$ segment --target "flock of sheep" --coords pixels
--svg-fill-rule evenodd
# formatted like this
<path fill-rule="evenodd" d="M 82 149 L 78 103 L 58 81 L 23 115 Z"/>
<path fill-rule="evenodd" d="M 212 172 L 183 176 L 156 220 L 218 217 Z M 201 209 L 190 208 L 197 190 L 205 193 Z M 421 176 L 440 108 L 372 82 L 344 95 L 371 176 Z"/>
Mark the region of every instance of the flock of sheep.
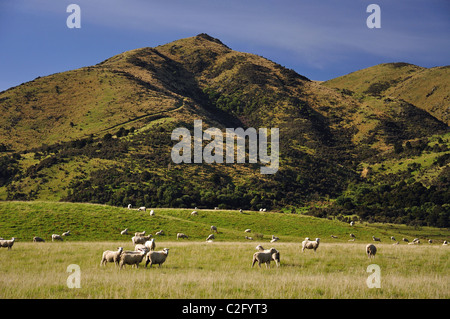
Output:
<path fill-rule="evenodd" d="M 118 247 L 117 250 L 107 250 L 103 252 L 100 264 L 102 266 L 109 262 L 114 263 L 120 270 L 126 265 L 130 265 L 138 268 L 140 263 L 144 260 L 146 261 L 145 265 L 146 269 L 149 263 L 151 268 L 153 264 L 161 266 L 167 259 L 169 252 L 169 248 L 165 248 L 160 251 L 155 251 L 156 245 L 155 240 L 151 234 L 147 235 L 145 231 L 141 232 L 135 232 L 131 240 L 134 246 L 135 250 L 124 250 L 123 247 Z M 256 246 L 257 251 L 253 255 L 251 267 L 258 263 L 259 268 L 264 263 L 268 268 L 273 260 L 278 268 L 280 264 L 280 253 L 276 248 L 265 249 L 260 245 Z M 302 253 L 307 249 L 314 250 L 314 253 L 318 249 L 320 242 L 320 238 L 316 238 L 313 242 L 308 236 L 302 243 Z M 368 258 L 372 258 L 376 256 L 377 249 L 374 244 L 369 244 L 364 248 Z M 0 247 L 11 249 L 16 239 L 13 236 L 11 240 L 5 240 L 0 237 Z M 63 241 L 63 237 L 70 236 L 70 231 L 66 231 L 60 235 L 53 233 L 51 237 L 52 241 Z M 206 239 L 207 242 L 212 242 L 215 238 L 215 234 L 219 233 L 216 226 L 210 225 L 211 234 Z M 420 238 L 415 238 L 410 242 L 405 237 L 401 240 L 411 245 L 415 245 L 420 244 Z M 188 239 L 187 235 L 183 233 L 177 233 L 176 239 Z M 42 238 L 35 236 L 32 242 L 46 242 Z M 121 235 L 128 235 L 128 227 L 120 232 Z M 278 241 L 278 237 L 272 235 L 271 243 Z M 372 236 L 373 242 L 381 242 L 380 238 Z M 392 245 L 398 245 L 399 243 L 392 235 L 390 239 L 396 242 Z M 157 235 L 163 235 L 165 231 L 161 230 L 154 233 Z M 195 210 L 191 212 L 192 217 L 198 215 L 198 212 Z M 356 237 L 352 232 L 350 241 L 355 241 Z M 140 207 L 137 211 L 146 211 L 146 207 Z M 245 229 L 244 233 L 251 233 L 251 229 Z M 253 240 L 253 237 L 245 236 L 244 239 Z M 152 209 L 149 216 L 156 215 Z M 444 240 L 443 245 L 448 245 L 447 241 Z M 430 238 L 427 243 L 434 243 Z M 354 226 L 353 220 L 349 226 Z M 338 238 L 337 236 L 331 235 L 332 238 Z M 127 209 L 132 209 L 130 204 Z M 259 211 L 266 211 L 262 209 Z"/>

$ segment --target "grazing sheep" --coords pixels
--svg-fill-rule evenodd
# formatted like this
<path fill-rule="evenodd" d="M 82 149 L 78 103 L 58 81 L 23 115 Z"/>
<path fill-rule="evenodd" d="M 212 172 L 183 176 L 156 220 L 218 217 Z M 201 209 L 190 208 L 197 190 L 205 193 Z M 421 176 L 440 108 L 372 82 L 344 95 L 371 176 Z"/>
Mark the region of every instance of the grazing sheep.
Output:
<path fill-rule="evenodd" d="M 239 213 L 243 213 L 243 210 L 241 209 L 239 209 Z"/>
<path fill-rule="evenodd" d="M 420 240 L 417 238 L 416 238 L 411 242 L 407 244 L 411 245 L 420 244 Z"/>
<path fill-rule="evenodd" d="M 138 244 L 136 245 L 135 246 L 135 251 L 145 251 L 143 252 L 147 253 L 151 250 L 143 244 Z"/>
<path fill-rule="evenodd" d="M 132 208 L 132 205 L 130 204 L 129 203 L 127 208 L 130 209 Z"/>
<path fill-rule="evenodd" d="M 149 216 L 154 216 L 155 214 L 153 210 L 151 210 L 149 214 L 151 215 Z"/>
<path fill-rule="evenodd" d="M 265 263 L 266 264 L 266 268 L 270 268 L 270 263 L 272 260 L 276 262 L 277 267 L 279 267 L 280 259 L 280 253 L 274 248 L 272 248 L 267 251 L 259 251 L 254 253 L 253 256 L 252 264 L 252 268 L 257 261 L 259 266 L 261 269 L 261 263 Z"/>
<path fill-rule="evenodd" d="M 443 245 L 448 245 L 448 242 L 445 240 L 444 239 Z"/>
<path fill-rule="evenodd" d="M 177 239 L 184 238 L 188 239 L 188 236 L 183 233 L 177 233 Z"/>
<path fill-rule="evenodd" d="M 196 211 L 195 211 L 191 212 L 191 214 L 192 216 L 197 215 L 198 215 L 198 212 Z"/>
<path fill-rule="evenodd" d="M 368 258 L 372 258 L 375 257 L 376 252 L 377 250 L 375 246 L 376 245 L 370 244 L 369 243 L 366 247 L 366 252 L 368 256 Z"/>
<path fill-rule="evenodd" d="M 155 233 L 157 234 L 154 235 L 162 235 L 165 233 L 163 232 L 165 231 L 161 230 Z"/>
<path fill-rule="evenodd" d="M 135 265 L 137 269 L 138 268 L 140 263 L 141 263 L 146 253 L 145 251 L 123 251 L 120 257 L 120 263 L 119 261 L 120 269 L 122 269 L 124 265 Z"/>
<path fill-rule="evenodd" d="M 62 233 L 62 236 L 69 236 L 70 235 L 70 231 L 65 231 L 67 232 Z"/>
<path fill-rule="evenodd" d="M 396 241 L 395 237 L 393 236 L 390 237 L 391 240 Z"/>
<path fill-rule="evenodd" d="M 216 231 L 214 232 L 218 233 L 217 227 L 213 225 L 210 227 L 210 228 L 212 232 Z"/>
<path fill-rule="evenodd" d="M 153 251 L 155 249 L 156 245 L 154 239 L 155 238 L 150 239 L 152 240 L 146 241 L 144 245 L 150 250 L 148 251 Z"/>
<path fill-rule="evenodd" d="M 218 207 L 214 207 L 214 210 L 218 210 L 219 208 Z"/>
<path fill-rule="evenodd" d="M 350 226 L 354 226 L 354 221 L 351 221 L 350 224 Z"/>
<path fill-rule="evenodd" d="M 338 237 L 334 235 L 331 235 L 331 238 L 337 239 Z"/>
<path fill-rule="evenodd" d="M 253 237 L 245 236 L 245 239 L 249 240 L 253 240 Z"/>
<path fill-rule="evenodd" d="M 381 239 L 374 236 L 372 236 L 373 241 L 377 241 L 381 242 Z"/>
<path fill-rule="evenodd" d="M 246 229 L 244 232 L 250 233 L 251 231 L 251 229 Z"/>
<path fill-rule="evenodd" d="M 132 237 L 132 241 L 133 245 L 140 244 L 145 244 L 146 241 L 151 240 L 149 239 L 153 236 L 151 234 L 147 236 L 136 236 Z"/>
<path fill-rule="evenodd" d="M 3 240 L 5 239 L 0 240 L 0 247 L 8 248 L 8 250 L 11 250 L 16 238 L 14 237 L 13 237 L 9 240 Z"/>
<path fill-rule="evenodd" d="M 275 242 L 279 240 L 279 238 L 273 235 L 272 234 L 272 238 L 270 242 L 273 243 L 271 242 Z"/>
<path fill-rule="evenodd" d="M 257 245 L 256 248 L 256 250 L 260 251 L 264 251 L 264 247 L 263 249 L 262 245 Z"/>
<path fill-rule="evenodd" d="M 419 238 L 415 238 L 414 240 L 413 238 L 413 242 L 416 242 L 420 243 L 420 239 Z"/>
<path fill-rule="evenodd" d="M 320 238 L 316 238 L 316 240 L 314 241 L 310 241 L 309 238 L 306 238 L 302 243 L 302 251 L 303 253 L 305 249 L 313 249 L 314 251 L 314 253 L 319 246 L 320 240 Z"/>
<path fill-rule="evenodd" d="M 52 241 L 58 240 L 63 241 L 63 239 L 60 235 L 56 234 L 52 234 Z"/>
<path fill-rule="evenodd" d="M 410 241 L 406 238 L 402 238 L 403 241 L 408 242 Z"/>
<path fill-rule="evenodd" d="M 139 207 L 138 210 L 139 211 L 146 211 L 146 207 L 142 206 L 143 207 Z"/>
<path fill-rule="evenodd" d="M 123 248 L 119 246 L 117 251 L 112 251 L 108 250 L 103 252 L 101 261 L 100 266 L 105 265 L 106 265 L 107 262 L 113 262 L 117 265 L 115 266 L 119 266 L 120 257 L 123 251 Z"/>
<path fill-rule="evenodd" d="M 45 242 L 45 240 L 39 237 L 35 236 L 33 238 L 33 242 Z"/>
<path fill-rule="evenodd" d="M 356 237 L 352 232 L 350 235 L 351 238 L 356 238 Z"/>
<path fill-rule="evenodd" d="M 210 234 L 206 239 L 206 241 L 212 240 L 216 238 L 215 237 L 214 234 Z"/>
<path fill-rule="evenodd" d="M 146 268 L 149 263 L 150 265 L 151 268 L 153 264 L 158 264 L 160 268 L 161 266 L 165 261 L 168 255 L 169 251 L 169 249 L 167 248 L 165 248 L 161 251 L 152 251 L 146 254 L 146 262 L 145 266 Z"/>
<path fill-rule="evenodd" d="M 428 241 L 429 244 L 432 244 L 433 241 L 430 239 Z"/>
<path fill-rule="evenodd" d="M 125 229 L 121 231 L 121 235 L 127 235 L 128 233 L 128 228 Z"/>
<path fill-rule="evenodd" d="M 136 237 L 140 236 L 144 236 L 146 232 L 147 231 L 142 231 L 144 232 L 136 232 L 135 235 Z"/>

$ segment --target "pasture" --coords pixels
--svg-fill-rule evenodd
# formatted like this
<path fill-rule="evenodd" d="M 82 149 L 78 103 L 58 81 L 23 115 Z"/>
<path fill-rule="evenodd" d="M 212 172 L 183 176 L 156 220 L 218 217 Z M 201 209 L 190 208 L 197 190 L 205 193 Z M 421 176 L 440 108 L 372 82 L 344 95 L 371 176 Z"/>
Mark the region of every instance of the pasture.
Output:
<path fill-rule="evenodd" d="M 302 215 L 271 212 L 250 212 L 199 210 L 198 216 L 190 216 L 191 209 L 157 209 L 152 217 L 149 213 L 102 205 L 40 202 L 0 202 L 0 237 L 7 239 L 13 236 L 17 238 L 11 250 L 0 248 L 0 299 L 7 299 L 106 299 L 254 299 L 337 299 L 446 299 L 450 298 L 450 247 L 442 245 L 442 240 L 449 240 L 449 230 L 426 227 L 416 228 L 401 225 L 356 223 L 355 227 L 336 220 L 321 219 Z M 115 250 L 120 246 L 127 250 L 134 250 L 131 238 L 135 232 L 144 230 L 154 235 L 157 250 L 170 248 L 166 262 L 160 267 L 145 268 L 144 260 L 137 269 L 127 266 L 120 271 L 112 262 L 101 268 L 100 263 L 103 250 Z M 278 269 L 272 261 L 271 268 L 255 266 L 251 268 L 252 256 L 258 243 L 267 249 L 273 247 L 280 252 L 281 264 Z M 366 271 L 370 263 L 380 266 L 380 288 L 369 288 L 366 281 L 371 274 Z M 71 274 L 66 267 L 75 264 L 80 268 L 80 288 L 69 288 L 67 282 Z M 301 253 L 301 241 L 306 237 L 322 238 L 317 252 L 310 250 Z M 365 253 L 365 245 L 372 242 L 371 236 L 380 237 L 383 241 L 374 243 L 378 249 L 375 258 L 369 260 Z M 72 233 L 62 242 L 51 242 L 50 235 L 68 230 Z M 210 232 L 210 225 L 216 225 L 219 231 L 213 243 L 206 242 L 205 238 Z M 421 245 L 409 245 L 401 241 L 402 237 L 422 239 Z M 176 232 L 185 232 L 189 239 L 176 240 Z M 32 243 L 32 236 L 39 236 L 45 239 L 44 243 Z M 395 236 L 400 243 L 393 246 L 389 236 Z M 272 233 L 280 238 L 278 242 L 270 243 Z M 120 235 L 120 230 L 129 227 L 129 235 Z M 355 242 L 348 242 L 350 232 L 356 235 Z M 164 236 L 156 236 L 154 232 L 164 229 Z M 426 242 L 427 237 L 435 240 L 431 245 Z M 244 235 L 253 236 L 253 240 L 245 240 Z M 252 233 L 244 233 L 245 228 L 252 228 Z M 339 238 L 331 238 L 332 233 Z"/>

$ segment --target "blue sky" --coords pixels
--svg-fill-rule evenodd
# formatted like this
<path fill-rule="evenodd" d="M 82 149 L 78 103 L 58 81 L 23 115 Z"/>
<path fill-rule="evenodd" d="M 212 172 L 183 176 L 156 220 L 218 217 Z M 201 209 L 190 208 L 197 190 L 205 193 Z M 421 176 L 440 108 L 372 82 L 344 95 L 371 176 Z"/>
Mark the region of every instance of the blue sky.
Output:
<path fill-rule="evenodd" d="M 0 91 L 38 77 L 98 63 L 116 54 L 136 48 L 156 46 L 201 33 L 206 33 L 219 39 L 234 50 L 258 54 L 276 62 L 314 80 L 326 80 L 381 63 L 392 62 L 407 62 L 426 67 L 450 65 L 450 1 L 446 0 L 230 0 L 172 0 L 168 1 L 136 0 L 0 0 Z M 81 7 L 81 29 L 69 29 L 66 25 L 67 14 L 66 9 L 73 2 Z M 366 24 L 368 4 L 377 3 L 381 9 L 381 29 L 369 29 Z"/>

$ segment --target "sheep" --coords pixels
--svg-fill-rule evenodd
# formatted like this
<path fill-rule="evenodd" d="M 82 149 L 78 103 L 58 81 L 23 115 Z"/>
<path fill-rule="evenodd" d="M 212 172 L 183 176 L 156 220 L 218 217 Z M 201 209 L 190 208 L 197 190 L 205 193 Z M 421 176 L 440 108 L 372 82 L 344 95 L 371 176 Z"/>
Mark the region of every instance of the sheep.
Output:
<path fill-rule="evenodd" d="M 410 241 L 406 238 L 402 238 L 403 241 L 408 242 Z"/>
<path fill-rule="evenodd" d="M 13 237 L 9 240 L 3 240 L 5 239 L 0 240 L 0 247 L 8 248 L 8 250 L 11 250 L 16 238 L 14 237 Z"/>
<path fill-rule="evenodd" d="M 381 242 L 381 239 L 374 236 L 372 236 L 373 241 L 377 241 Z"/>
<path fill-rule="evenodd" d="M 192 216 L 197 215 L 198 215 L 198 212 L 196 211 L 192 211 L 191 214 Z"/>
<path fill-rule="evenodd" d="M 253 240 L 253 237 L 245 236 L 244 238 L 248 240 Z"/>
<path fill-rule="evenodd" d="M 215 237 L 214 234 L 210 234 L 206 239 L 206 241 L 212 240 L 216 238 Z"/>
<path fill-rule="evenodd" d="M 370 244 L 369 243 L 366 247 L 366 252 L 368 256 L 368 258 L 374 258 L 377 250 L 375 246 L 376 245 Z"/>
<path fill-rule="evenodd" d="M 151 210 L 149 214 L 150 216 L 154 216 L 155 214 L 153 210 Z"/>
<path fill-rule="evenodd" d="M 432 244 L 433 241 L 430 239 L 428 241 L 429 244 Z"/>
<path fill-rule="evenodd" d="M 351 221 L 350 224 L 350 226 L 354 226 L 354 221 Z"/>
<path fill-rule="evenodd" d="M 145 251 L 143 252 L 147 253 L 151 250 L 143 244 L 138 244 L 136 245 L 135 246 L 135 251 Z"/>
<path fill-rule="evenodd" d="M 127 208 L 130 209 L 132 208 L 132 205 L 130 204 L 128 204 Z"/>
<path fill-rule="evenodd" d="M 127 235 L 128 233 L 128 228 L 127 228 L 123 230 L 122 230 L 120 234 L 123 235 Z"/>
<path fill-rule="evenodd" d="M 331 238 L 337 239 L 338 237 L 339 236 L 331 235 Z"/>
<path fill-rule="evenodd" d="M 414 240 L 413 238 L 413 242 L 417 242 L 420 243 L 420 242 L 419 238 L 415 238 Z"/>
<path fill-rule="evenodd" d="M 353 239 L 349 239 L 348 241 L 352 241 L 353 243 L 355 241 L 354 237 Z"/>
<path fill-rule="evenodd" d="M 214 210 L 218 210 L 219 208 L 218 207 L 214 207 Z"/>
<path fill-rule="evenodd" d="M 142 206 L 143 207 L 139 207 L 138 210 L 139 211 L 146 211 L 146 207 Z"/>
<path fill-rule="evenodd" d="M 147 231 L 142 231 L 144 232 L 136 232 L 135 235 L 136 237 L 140 236 L 144 236 L 146 232 Z"/>
<path fill-rule="evenodd" d="M 272 248 L 267 251 L 259 251 L 254 253 L 251 267 L 253 268 L 254 264 L 258 261 L 258 265 L 261 269 L 261 263 L 265 263 L 266 264 L 266 268 L 270 268 L 270 263 L 272 260 L 276 262 L 277 267 L 279 267 L 280 259 L 280 253 L 274 248 Z"/>
<path fill-rule="evenodd" d="M 243 213 L 243 210 L 241 209 L 239 209 L 239 213 Z"/>
<path fill-rule="evenodd" d="M 33 242 L 45 242 L 45 240 L 39 237 L 35 236 L 33 238 Z"/>
<path fill-rule="evenodd" d="M 167 248 L 165 248 L 161 251 L 150 251 L 146 256 L 146 262 L 145 266 L 147 269 L 147 266 L 149 263 L 151 268 L 153 264 L 158 264 L 160 268 L 161 266 L 165 261 L 168 255 L 169 251 L 169 249 Z"/>
<path fill-rule="evenodd" d="M 393 236 L 390 237 L 391 240 L 396 241 L 395 237 Z"/>
<path fill-rule="evenodd" d="M 217 227 L 213 225 L 210 227 L 210 228 L 212 232 L 216 231 L 214 232 L 218 233 Z"/>
<path fill-rule="evenodd" d="M 113 262 L 117 265 L 115 266 L 119 266 L 120 257 L 123 251 L 123 248 L 119 246 L 117 251 L 113 251 L 107 250 L 103 252 L 101 261 L 100 266 L 106 265 L 107 262 Z"/>
<path fill-rule="evenodd" d="M 256 250 L 260 251 L 264 251 L 264 249 L 261 245 L 257 245 L 256 248 Z"/>
<path fill-rule="evenodd" d="M 184 238 L 188 239 L 188 236 L 183 233 L 177 233 L 177 239 Z"/>
<path fill-rule="evenodd" d="M 352 238 L 356 238 L 356 237 L 352 232 L 349 236 Z"/>
<path fill-rule="evenodd" d="M 152 240 L 146 241 L 144 245 L 150 250 L 148 251 L 153 251 L 155 249 L 156 245 L 154 239 L 155 238 L 150 239 Z"/>
<path fill-rule="evenodd" d="M 122 269 L 124 265 L 135 265 L 137 269 L 138 268 L 143 259 L 147 252 L 143 251 L 125 251 L 121 253 L 119 265 L 121 270 Z"/>
<path fill-rule="evenodd" d="M 302 251 L 303 253 L 305 249 L 313 249 L 315 253 L 317 251 L 315 250 L 319 247 L 320 239 L 321 238 L 316 238 L 316 240 L 314 241 L 310 241 L 309 238 L 306 238 L 305 241 L 302 242 Z"/>
<path fill-rule="evenodd" d="M 407 244 L 411 245 L 420 244 L 420 240 L 417 238 L 416 238 L 411 242 Z"/>
<path fill-rule="evenodd" d="M 244 232 L 250 233 L 251 231 L 251 229 L 246 229 Z"/>
<path fill-rule="evenodd" d="M 60 236 L 69 236 L 70 235 L 70 231 L 67 231 L 61 234 L 63 235 Z"/>
<path fill-rule="evenodd" d="M 161 230 L 155 233 L 157 234 L 154 235 L 162 235 L 165 233 L 163 232 L 165 231 Z"/>
<path fill-rule="evenodd" d="M 272 234 L 272 238 L 270 242 L 273 243 L 271 242 L 275 242 L 279 240 L 279 238 L 273 235 Z"/>
<path fill-rule="evenodd" d="M 52 234 L 52 241 L 58 240 L 63 241 L 63 239 L 60 235 L 56 234 Z"/>
<path fill-rule="evenodd" d="M 444 239 L 443 245 L 448 245 L 448 242 L 445 240 Z"/>
<path fill-rule="evenodd" d="M 134 245 L 139 244 L 145 244 L 146 241 L 151 240 L 149 239 L 153 236 L 151 234 L 147 236 L 136 236 L 132 237 L 132 242 Z"/>

